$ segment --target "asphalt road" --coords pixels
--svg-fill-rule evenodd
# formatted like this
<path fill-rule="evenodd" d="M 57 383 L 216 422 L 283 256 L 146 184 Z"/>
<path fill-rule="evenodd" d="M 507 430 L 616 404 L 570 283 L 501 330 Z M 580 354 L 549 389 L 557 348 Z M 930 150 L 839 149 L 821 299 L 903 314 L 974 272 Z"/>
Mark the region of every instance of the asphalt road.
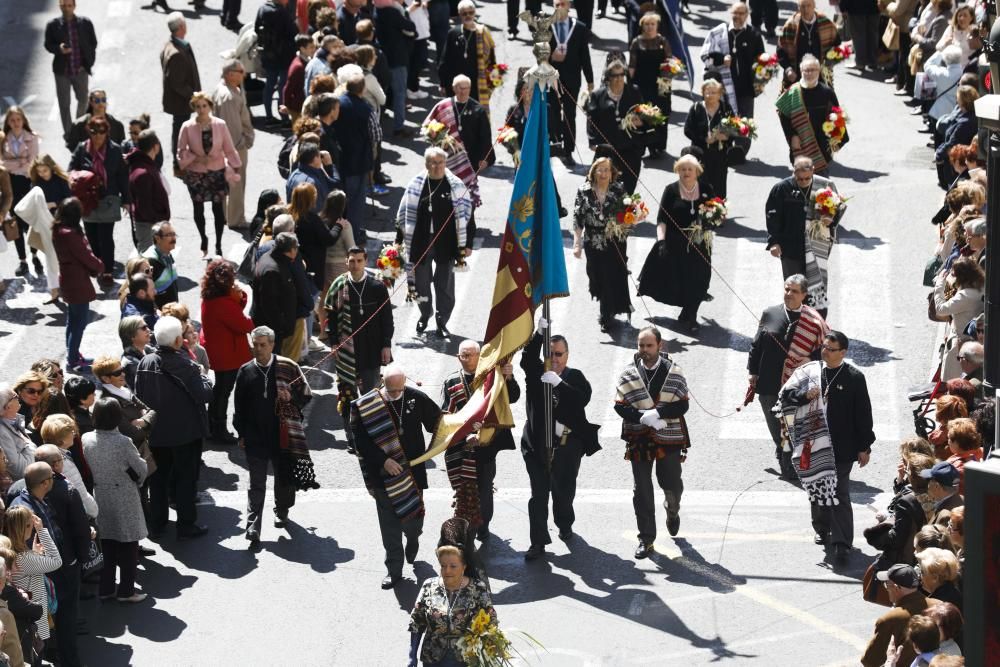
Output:
<path fill-rule="evenodd" d="M 859 535 L 885 501 L 895 467 L 895 444 L 912 430 L 905 389 L 927 377 L 936 330 L 924 317 L 923 263 L 933 239 L 927 220 L 941 198 L 919 123 L 878 78 L 838 70 L 837 94 L 850 115 L 852 139 L 830 171 L 841 192 L 851 199 L 831 261 L 831 324 L 852 338 L 849 357 L 868 377 L 878 438 L 870 465 L 853 473 L 852 489 L 859 549 L 845 568 L 835 568 L 812 543 L 805 494 L 777 478 L 767 433 L 756 404 L 737 414 L 746 386 L 746 356 L 760 310 L 781 301 L 781 267 L 764 250 L 764 198 L 772 184 L 790 173 L 785 145 L 771 108 L 776 85 L 757 100 L 760 133 L 747 164 L 729 177 L 732 218 L 714 243 L 713 300 L 700 310 L 705 324 L 696 339 L 678 332 L 676 309 L 634 296 L 632 324 L 606 336 L 597 329 L 597 304 L 587 298 L 585 267 L 570 254 L 569 218 L 562 221 L 572 297 L 552 302 L 554 327 L 571 341 L 570 365 L 583 369 L 595 390 L 589 419 L 602 424 L 602 452 L 584 461 L 580 473 L 576 536 L 569 544 L 554 543 L 549 561 L 526 564 L 528 479 L 517 453 L 500 456 L 494 538 L 484 553 L 503 626 L 528 632 L 546 647 L 536 652 L 513 633 L 529 665 L 709 664 L 812 665 L 855 664 L 880 609 L 861 601 L 859 580 L 873 552 Z M 310 440 L 322 489 L 300 496 L 287 532 L 266 527 L 262 553 L 248 553 L 240 530 L 247 480 L 244 457 L 238 450 L 206 450 L 201 518 L 213 532 L 197 543 L 162 542 L 157 555 L 145 561 L 139 584 L 153 599 L 132 608 L 86 602 L 91 634 L 81 640 L 91 665 L 295 664 L 392 665 L 406 660 L 406 618 L 421 578 L 434 574 L 433 552 L 425 544 L 415 573 L 393 595 L 377 588 L 384 571 L 374 509 L 345 443 L 326 364 L 315 354 L 308 377 L 316 397 L 310 412 Z M 636 563 L 630 477 L 612 408 L 614 376 L 630 358 L 636 331 L 648 321 L 664 328 L 673 357 L 685 369 L 695 402 L 687 417 L 694 444 L 684 470 L 685 492 L 680 536 L 658 538 L 656 557 Z M 417 310 L 395 294 L 395 357 L 436 398 L 462 338 L 482 336 L 511 186 L 511 159 L 504 154 L 480 179 L 486 205 L 476 214 L 481 231 L 468 273 L 457 275 L 457 303 L 450 342 L 416 336 Z M 111 112 L 122 120 L 148 110 L 161 137 L 169 136 L 169 118 L 160 111 L 159 49 L 167 38 L 164 16 L 127 0 L 80 0 L 78 12 L 94 20 L 101 44 L 93 83 L 108 88 Z M 0 8 L 0 101 L 23 104 L 46 149 L 65 164 L 48 55 L 40 47 L 45 22 L 57 13 L 55 0 L 7 0 Z M 45 302 L 44 282 L 15 280 L 0 301 L 0 368 L 9 380 L 39 357 L 63 354 L 63 311 Z M 405 183 L 421 168 L 422 143 L 385 145 L 391 194 L 372 204 L 373 228 L 382 240 L 392 239 L 391 219 Z M 197 282 L 203 268 L 188 199 L 180 182 L 171 178 L 184 302 L 199 312 Z M 199 16 L 189 13 L 189 33 L 206 87 L 215 86 L 223 52 L 235 39 L 217 21 L 219 1 Z M 247 204 L 251 211 L 261 188 L 283 186 L 274 167 L 280 136 L 260 131 L 250 157 Z M 84 338 L 84 353 L 117 352 L 117 303 L 106 293 Z M 490 1 L 479 10 L 497 41 L 499 58 L 515 69 L 531 60 L 527 44 L 506 38 L 504 4 Z M 444 466 L 430 471 L 427 543 L 450 510 Z M 594 66 L 599 72 L 608 49 L 624 49 L 624 17 L 597 19 Z M 695 55 L 707 30 L 724 19 L 724 4 L 712 0 L 685 21 Z M 644 163 L 639 190 L 653 201 L 674 177 L 670 157 Z M 681 131 L 691 95 L 677 85 L 667 153 L 675 157 L 687 143 Z M 655 237 L 649 223 L 629 241 L 628 262 L 635 276 Z M 570 203 L 585 171 L 553 163 L 562 200 Z M 494 129 L 513 98 L 512 79 L 492 99 Z M 231 259 L 241 258 L 246 240 L 228 231 L 224 248 Z M 0 277 L 13 276 L 14 248 L 0 256 Z M 432 100 L 424 100 L 407 115 L 419 124 Z M 127 229 L 118 226 L 119 260 L 126 259 Z M 242 19 L 251 22 L 256 3 L 245 3 Z M 591 157 L 581 144 L 579 162 Z"/>

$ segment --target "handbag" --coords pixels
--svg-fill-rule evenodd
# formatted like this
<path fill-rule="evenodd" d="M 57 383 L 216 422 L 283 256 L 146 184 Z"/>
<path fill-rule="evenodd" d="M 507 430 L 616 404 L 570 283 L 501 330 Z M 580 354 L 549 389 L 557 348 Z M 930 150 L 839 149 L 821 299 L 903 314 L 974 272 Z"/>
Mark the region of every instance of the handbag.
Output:
<path fill-rule="evenodd" d="M 900 30 L 898 26 L 894 21 L 890 20 L 882 36 L 882 43 L 889 51 L 898 51 L 900 47 L 899 45 L 900 37 Z"/>
<path fill-rule="evenodd" d="M 929 320 L 935 322 L 947 322 L 950 320 L 950 316 L 946 315 L 940 315 L 937 313 L 936 306 L 934 299 L 934 293 L 930 292 L 927 297 L 928 303 L 927 315 Z"/>
<path fill-rule="evenodd" d="M 20 238 L 20 229 L 15 218 L 9 218 L 2 221 L 3 238 L 8 242 L 14 241 Z"/>
<path fill-rule="evenodd" d="M 86 561 L 84 561 L 81 567 L 81 577 L 86 578 L 99 572 L 103 569 L 104 563 L 104 558 L 100 548 L 99 543 L 95 540 L 91 540 Z"/>
<path fill-rule="evenodd" d="M 120 196 L 113 194 L 102 196 L 98 202 L 96 207 L 89 215 L 85 216 L 85 221 L 92 223 L 113 223 L 121 220 L 121 210 L 122 202 Z"/>
<path fill-rule="evenodd" d="M 866 570 L 862 580 L 863 594 L 864 600 L 886 607 L 891 607 L 892 603 L 889 599 L 887 590 L 877 578 L 876 562 L 872 562 Z"/>
<path fill-rule="evenodd" d="M 933 287 L 935 278 L 943 264 L 943 261 L 935 254 L 930 260 L 928 260 L 925 266 L 923 277 L 923 286 L 928 287 Z"/>
<path fill-rule="evenodd" d="M 245 282 L 249 283 L 254 279 L 257 254 L 259 247 L 260 241 L 264 233 L 264 225 L 262 224 L 244 253 L 244 255 L 236 271 L 238 277 Z"/>

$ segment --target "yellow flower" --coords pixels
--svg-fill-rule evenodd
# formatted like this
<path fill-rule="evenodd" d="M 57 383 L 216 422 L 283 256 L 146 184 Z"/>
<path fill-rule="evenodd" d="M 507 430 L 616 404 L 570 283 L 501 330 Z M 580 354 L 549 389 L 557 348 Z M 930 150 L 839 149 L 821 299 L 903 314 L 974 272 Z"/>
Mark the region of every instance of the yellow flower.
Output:
<path fill-rule="evenodd" d="M 826 134 L 830 134 L 834 131 L 835 127 L 834 123 L 830 122 L 831 121 L 827 121 L 822 124 L 822 129 Z"/>
<path fill-rule="evenodd" d="M 470 630 L 474 635 L 478 636 L 484 633 L 489 628 L 492 619 L 484 609 L 480 609 L 473 621 L 471 625 Z"/>

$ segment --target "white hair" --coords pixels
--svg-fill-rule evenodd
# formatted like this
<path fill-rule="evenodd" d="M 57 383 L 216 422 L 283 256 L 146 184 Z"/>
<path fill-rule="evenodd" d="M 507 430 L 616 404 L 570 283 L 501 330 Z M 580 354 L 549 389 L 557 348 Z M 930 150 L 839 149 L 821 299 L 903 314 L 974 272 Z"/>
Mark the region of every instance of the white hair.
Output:
<path fill-rule="evenodd" d="M 285 213 L 277 216 L 272 223 L 272 237 L 274 238 L 279 234 L 285 232 L 295 232 L 295 221 L 290 214 Z"/>
<path fill-rule="evenodd" d="M 471 79 L 467 76 L 463 74 L 457 74 L 453 79 L 452 83 L 453 87 L 463 83 L 467 84 L 471 86 Z"/>
<path fill-rule="evenodd" d="M 460 353 L 463 350 L 471 349 L 477 352 L 481 351 L 480 350 L 480 346 L 478 342 L 470 339 L 466 339 L 460 343 L 458 349 Z"/>
<path fill-rule="evenodd" d="M 477 10 L 477 6 L 473 0 L 461 0 L 456 8 L 460 13 L 464 9 L 468 9 Z"/>
<path fill-rule="evenodd" d="M 167 25 L 168 29 L 172 35 L 177 33 L 185 24 L 185 17 L 180 11 L 171 12 L 167 17 Z"/>
<path fill-rule="evenodd" d="M 251 340 L 263 337 L 269 338 L 272 343 L 275 341 L 275 333 L 272 328 L 265 326 L 257 326 L 251 332 Z"/>
<path fill-rule="evenodd" d="M 0 410 L 4 407 L 17 396 L 10 384 L 6 382 L 2 382 L 0 385 Z"/>
<path fill-rule="evenodd" d="M 447 152 L 440 148 L 436 146 L 432 146 L 427 148 L 424 152 L 424 157 L 425 163 L 432 158 L 436 157 L 440 157 L 446 160 L 448 156 Z"/>
<path fill-rule="evenodd" d="M 957 45 L 953 44 L 944 48 L 941 52 L 944 63 L 948 65 L 959 64 L 963 58 L 962 49 Z"/>
<path fill-rule="evenodd" d="M 803 56 L 800 62 L 800 69 L 803 65 L 810 64 L 814 64 L 819 65 L 820 63 L 818 59 L 814 55 L 810 53 Z"/>
<path fill-rule="evenodd" d="M 179 319 L 172 316 L 163 316 L 159 318 L 154 327 L 154 335 L 157 345 L 169 347 L 173 348 L 183 332 L 183 327 Z"/>
<path fill-rule="evenodd" d="M 984 346 L 976 341 L 968 341 L 960 347 L 960 355 L 968 358 L 968 360 L 974 363 L 980 364 L 984 363 Z"/>
<path fill-rule="evenodd" d="M 985 218 L 975 218 L 965 223 L 964 228 L 967 234 L 978 236 L 986 236 L 988 232 L 988 226 Z"/>
<path fill-rule="evenodd" d="M 813 161 L 810 157 L 803 155 L 799 155 L 793 162 L 793 169 L 799 167 L 800 165 L 806 167 L 811 168 L 815 167 Z"/>
<path fill-rule="evenodd" d="M 395 363 L 391 363 L 385 367 L 382 373 L 383 380 L 386 380 L 390 378 L 399 376 L 406 377 L 405 373 L 401 366 Z"/>
<path fill-rule="evenodd" d="M 342 83 L 350 83 L 351 80 L 364 79 L 364 72 L 361 67 L 353 63 L 348 63 L 337 69 L 336 76 L 337 80 Z"/>

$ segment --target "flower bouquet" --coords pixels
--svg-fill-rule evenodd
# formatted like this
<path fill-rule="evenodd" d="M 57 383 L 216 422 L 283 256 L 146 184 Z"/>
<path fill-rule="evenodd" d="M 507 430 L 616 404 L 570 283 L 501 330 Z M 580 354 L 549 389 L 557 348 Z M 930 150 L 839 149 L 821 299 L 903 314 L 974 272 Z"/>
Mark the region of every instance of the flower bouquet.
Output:
<path fill-rule="evenodd" d="M 504 77 L 509 70 L 509 66 L 505 63 L 496 63 L 490 67 L 487 73 L 487 78 L 491 91 L 501 87 Z"/>
<path fill-rule="evenodd" d="M 617 212 L 614 219 L 608 222 L 605 234 L 608 239 L 621 242 L 626 241 L 634 226 L 648 217 L 649 211 L 646 205 L 642 200 L 641 196 L 638 192 L 623 198 L 622 202 L 623 208 Z"/>
<path fill-rule="evenodd" d="M 832 66 L 841 62 L 853 54 L 853 50 L 850 44 L 845 44 L 832 47 L 825 53 L 825 64 Z"/>
<path fill-rule="evenodd" d="M 457 145 L 444 123 L 432 120 L 425 124 L 421 128 L 421 136 L 433 146 L 441 148 L 452 155 L 457 149 Z"/>
<path fill-rule="evenodd" d="M 657 79 L 658 93 L 662 96 L 667 96 L 671 93 L 672 87 L 672 80 L 682 75 L 687 71 L 683 61 L 673 55 L 660 65 L 658 80 Z"/>
<path fill-rule="evenodd" d="M 832 107 L 832 108 L 827 120 L 822 124 L 822 130 L 829 141 L 830 148 L 834 152 L 838 151 L 846 135 L 846 125 L 849 119 L 845 111 L 840 107 Z"/>
<path fill-rule="evenodd" d="M 386 244 L 383 247 L 376 261 L 376 268 L 379 270 L 382 282 L 390 288 L 403 273 L 404 251 L 402 244 Z"/>
<path fill-rule="evenodd" d="M 520 142 L 518 132 L 508 125 L 504 125 L 498 130 L 497 141 L 512 155 L 514 162 L 516 168 L 520 163 Z"/>
<path fill-rule="evenodd" d="M 646 103 L 633 105 L 625 115 L 621 122 L 620 126 L 627 136 L 631 137 L 633 132 L 635 132 L 641 128 L 651 129 L 663 124 L 667 121 L 666 117 L 657 105 Z"/>
<path fill-rule="evenodd" d="M 777 54 L 760 54 L 754 66 L 754 80 L 753 87 L 755 96 L 762 94 L 767 84 L 775 77 L 780 75 L 782 71 Z"/>
<path fill-rule="evenodd" d="M 830 241 L 831 235 L 829 227 L 822 222 L 821 218 L 834 218 L 846 208 L 847 197 L 842 197 L 830 188 L 824 188 L 812 194 L 812 199 L 818 218 L 810 220 L 808 234 L 810 238 Z"/>
<path fill-rule="evenodd" d="M 682 230 L 688 234 L 688 252 L 692 244 L 703 245 L 707 250 L 711 251 L 714 235 L 714 230 L 722 226 L 726 219 L 728 212 L 725 199 L 716 197 L 699 205 L 697 222 Z"/>
<path fill-rule="evenodd" d="M 722 119 L 719 129 L 728 136 L 734 138 L 738 138 L 757 139 L 757 122 L 752 118 L 739 116 L 735 114 Z"/>
<path fill-rule="evenodd" d="M 470 667 L 509 667 L 513 665 L 514 654 L 521 656 L 485 609 L 480 609 L 472 620 L 466 633 L 458 640 L 457 645 L 462 661 Z M 537 646 L 541 647 L 540 643 L 532 637 L 522 632 L 518 632 Z"/>

